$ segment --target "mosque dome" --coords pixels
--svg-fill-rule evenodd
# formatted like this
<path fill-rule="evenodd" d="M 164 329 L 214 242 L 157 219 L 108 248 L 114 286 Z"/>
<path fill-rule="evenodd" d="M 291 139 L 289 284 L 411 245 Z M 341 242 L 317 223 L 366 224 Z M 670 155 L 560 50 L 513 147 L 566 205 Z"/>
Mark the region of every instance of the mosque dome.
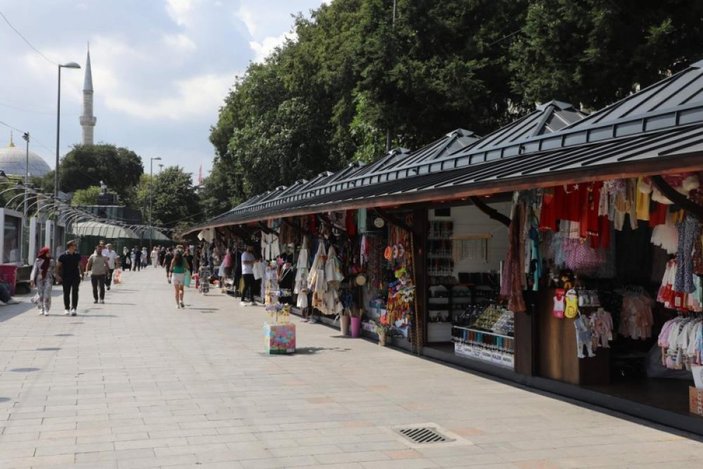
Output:
<path fill-rule="evenodd" d="M 6 147 L 0 148 L 0 170 L 2 170 L 8 175 L 24 177 L 26 169 L 27 157 L 25 148 L 15 146 L 11 138 L 10 144 Z M 51 171 L 50 167 L 42 157 L 30 150 L 28 155 L 29 159 L 29 171 L 30 177 L 42 177 Z"/>

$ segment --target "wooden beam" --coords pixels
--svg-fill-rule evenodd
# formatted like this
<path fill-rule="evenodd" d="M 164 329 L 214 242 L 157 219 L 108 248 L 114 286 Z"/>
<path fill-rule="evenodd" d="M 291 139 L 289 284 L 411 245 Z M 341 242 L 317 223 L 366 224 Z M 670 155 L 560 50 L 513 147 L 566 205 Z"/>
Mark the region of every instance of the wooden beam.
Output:
<path fill-rule="evenodd" d="M 394 215 L 387 212 L 383 209 L 379 208 L 374 208 L 373 211 L 386 222 L 401 228 L 409 232 L 410 233 L 415 234 L 415 230 L 414 227 L 407 224 L 399 218 Z"/>
<path fill-rule="evenodd" d="M 479 197 L 475 196 L 468 197 L 476 207 L 490 218 L 499 222 L 508 227 L 510 226 L 511 220 L 509 217 L 499 212 L 495 209 L 489 206 Z"/>
<path fill-rule="evenodd" d="M 680 207 L 700 221 L 703 221 L 703 206 L 696 203 L 677 191 L 661 176 L 657 175 L 658 176 L 651 176 L 651 180 L 662 193 L 665 196 L 675 204 Z"/>
<path fill-rule="evenodd" d="M 264 223 L 260 221 L 256 223 L 258 227 L 267 234 L 273 234 L 277 236 L 278 236 L 278 232 L 270 228 Z"/>

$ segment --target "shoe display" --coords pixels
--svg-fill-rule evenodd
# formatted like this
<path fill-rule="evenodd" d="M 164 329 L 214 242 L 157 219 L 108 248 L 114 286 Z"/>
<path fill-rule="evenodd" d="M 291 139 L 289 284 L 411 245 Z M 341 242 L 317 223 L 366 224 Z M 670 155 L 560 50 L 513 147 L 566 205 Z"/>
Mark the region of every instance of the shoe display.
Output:
<path fill-rule="evenodd" d="M 181 308 L 185 308 L 185 306 L 183 302 L 181 302 L 180 305 Z"/>
<path fill-rule="evenodd" d="M 98 304 L 98 300 L 96 298 L 94 301 L 94 304 Z"/>
<path fill-rule="evenodd" d="M 76 313 L 76 308 L 72 308 L 70 311 L 73 316 L 75 316 L 77 312 Z"/>
<path fill-rule="evenodd" d="M 48 316 L 48 311 L 44 310 L 43 313 L 44 316 Z"/>
<path fill-rule="evenodd" d="M 66 309 L 64 314 L 67 316 L 71 314 L 69 310 L 70 309 Z"/>
<path fill-rule="evenodd" d="M 39 310 L 39 315 L 44 315 L 44 310 L 42 309 Z"/>
<path fill-rule="evenodd" d="M 100 305 L 101 304 L 105 304 L 105 303 L 104 299 L 100 299 L 102 300 L 99 300 Z"/>

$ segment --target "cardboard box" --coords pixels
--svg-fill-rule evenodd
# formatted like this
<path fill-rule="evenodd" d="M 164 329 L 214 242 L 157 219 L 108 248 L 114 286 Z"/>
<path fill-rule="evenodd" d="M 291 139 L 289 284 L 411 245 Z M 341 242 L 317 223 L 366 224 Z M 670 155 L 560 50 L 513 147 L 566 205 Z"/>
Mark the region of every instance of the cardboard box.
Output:
<path fill-rule="evenodd" d="M 703 417 L 703 389 L 698 389 L 690 385 L 689 390 L 689 411 L 692 413 Z"/>

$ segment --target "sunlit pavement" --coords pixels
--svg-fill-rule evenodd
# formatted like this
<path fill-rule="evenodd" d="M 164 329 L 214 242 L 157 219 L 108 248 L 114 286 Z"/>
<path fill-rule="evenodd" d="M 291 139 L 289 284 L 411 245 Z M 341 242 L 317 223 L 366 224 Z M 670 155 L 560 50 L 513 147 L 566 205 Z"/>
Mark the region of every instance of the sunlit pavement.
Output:
<path fill-rule="evenodd" d="M 58 287 L 50 317 L 39 316 L 24 296 L 22 304 L 0 307 L 0 468 L 27 467 L 144 468 L 155 467 L 359 467 L 363 468 L 486 467 L 537 468 L 568 467 L 703 467 L 703 444 L 684 437 L 509 386 L 358 339 L 342 338 L 333 328 L 297 322 L 298 354 L 291 356 L 268 356 L 263 353 L 262 326 L 267 316 L 262 307 L 240 308 L 238 302 L 214 289 L 205 298 L 192 288 L 186 291 L 186 309 L 177 309 L 171 286 L 166 283 L 163 269 L 124 274 L 124 283 L 108 292 L 105 305 L 93 305 L 89 282 L 83 282 L 78 317 L 64 317 Z M 395 432 L 396 427 L 430 424 L 455 441 L 417 446 Z"/>

